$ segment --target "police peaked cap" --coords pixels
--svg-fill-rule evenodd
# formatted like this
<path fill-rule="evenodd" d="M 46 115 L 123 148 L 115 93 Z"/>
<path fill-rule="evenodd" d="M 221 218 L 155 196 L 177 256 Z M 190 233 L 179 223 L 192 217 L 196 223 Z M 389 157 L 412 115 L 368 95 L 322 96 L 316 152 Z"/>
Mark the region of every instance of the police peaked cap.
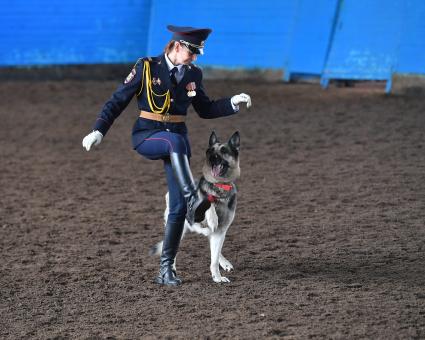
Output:
<path fill-rule="evenodd" d="M 191 52 L 197 54 L 203 54 L 203 50 L 205 43 L 205 41 L 208 37 L 212 30 L 208 28 L 204 28 L 200 29 L 192 27 L 188 27 L 168 25 L 167 28 L 169 31 L 173 32 L 172 40 L 178 41 L 188 47 Z"/>

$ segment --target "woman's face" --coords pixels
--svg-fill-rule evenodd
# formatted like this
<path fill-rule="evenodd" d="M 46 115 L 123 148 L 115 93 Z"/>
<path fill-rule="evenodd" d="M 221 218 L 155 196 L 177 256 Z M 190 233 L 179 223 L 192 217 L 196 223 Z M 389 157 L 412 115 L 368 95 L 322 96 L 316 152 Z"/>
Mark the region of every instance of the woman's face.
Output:
<path fill-rule="evenodd" d="M 176 63 L 178 64 L 182 64 L 187 65 L 197 60 L 197 54 L 191 52 L 185 45 L 181 44 L 177 41 L 175 46 L 176 58 Z"/>

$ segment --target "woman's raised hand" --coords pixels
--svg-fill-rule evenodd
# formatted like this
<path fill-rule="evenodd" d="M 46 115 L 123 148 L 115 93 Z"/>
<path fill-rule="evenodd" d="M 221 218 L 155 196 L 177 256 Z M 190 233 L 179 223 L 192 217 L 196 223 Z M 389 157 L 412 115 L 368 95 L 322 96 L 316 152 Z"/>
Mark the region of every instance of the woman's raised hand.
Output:
<path fill-rule="evenodd" d="M 237 106 L 241 103 L 246 103 L 246 105 L 248 109 L 252 106 L 251 98 L 248 94 L 242 93 L 241 94 L 233 96 L 231 99 L 231 102 L 234 106 L 239 107 Z"/>

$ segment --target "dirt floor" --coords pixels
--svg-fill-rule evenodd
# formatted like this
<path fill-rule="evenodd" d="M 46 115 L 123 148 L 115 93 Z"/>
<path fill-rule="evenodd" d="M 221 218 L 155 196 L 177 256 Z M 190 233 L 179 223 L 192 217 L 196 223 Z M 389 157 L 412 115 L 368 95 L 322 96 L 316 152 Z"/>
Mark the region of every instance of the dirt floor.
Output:
<path fill-rule="evenodd" d="M 166 188 L 161 162 L 142 159 L 131 147 L 130 132 L 137 113 L 134 101 L 116 122 L 100 146 L 89 153 L 82 149 L 81 140 L 90 130 L 99 109 L 117 85 L 117 81 L 51 81 L 47 82 L 3 81 L 0 85 L 0 188 L 0 339 L 56 338 L 111 339 L 159 338 L 322 339 L 425 339 L 425 100 L 417 98 L 386 97 L 382 86 L 360 85 L 353 88 L 331 88 L 326 91 L 315 85 L 287 85 L 279 83 L 209 81 L 205 84 L 211 98 L 245 92 L 252 95 L 253 107 L 232 117 L 214 120 L 200 120 L 192 110 L 189 114 L 194 174 L 199 176 L 209 134 L 213 129 L 225 140 L 236 130 L 241 131 L 241 170 L 237 215 L 225 241 L 223 254 L 233 263 L 235 270 L 227 275 L 230 284 L 215 284 L 210 277 L 208 242 L 204 237 L 192 233 L 183 241 L 178 261 L 178 271 L 185 283 L 179 288 L 165 288 L 153 284 L 159 259 L 148 255 L 149 247 L 162 238 L 162 217 Z"/>

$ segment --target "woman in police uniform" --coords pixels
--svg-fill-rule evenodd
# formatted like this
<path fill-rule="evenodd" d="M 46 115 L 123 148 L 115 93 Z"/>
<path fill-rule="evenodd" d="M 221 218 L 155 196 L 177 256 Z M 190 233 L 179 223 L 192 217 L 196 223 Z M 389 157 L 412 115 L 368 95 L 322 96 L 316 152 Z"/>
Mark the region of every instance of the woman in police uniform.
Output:
<path fill-rule="evenodd" d="M 163 54 L 156 57 L 139 59 L 127 77 L 105 104 L 94 125 L 93 131 L 84 138 L 82 143 L 88 152 L 92 145 L 98 145 L 116 119 L 136 94 L 140 112 L 132 130 L 132 140 L 134 149 L 143 156 L 152 160 L 163 159 L 169 193 L 169 213 L 166 226 L 160 263 L 160 270 L 155 282 L 167 285 L 177 285 L 181 283 L 172 268 L 181 237 L 185 219 L 191 224 L 202 221 L 210 203 L 198 194 L 189 165 L 191 153 L 185 122 L 188 107 L 192 105 L 201 118 L 210 119 L 231 115 L 239 111 L 239 103 L 246 103 L 248 108 L 251 104 L 251 98 L 244 93 L 228 98 L 211 101 L 205 93 L 202 83 L 202 71 L 193 64 L 199 54 L 203 54 L 204 44 L 212 29 L 198 29 L 191 27 L 179 27 L 170 25 L 166 27 L 174 33 Z"/>

